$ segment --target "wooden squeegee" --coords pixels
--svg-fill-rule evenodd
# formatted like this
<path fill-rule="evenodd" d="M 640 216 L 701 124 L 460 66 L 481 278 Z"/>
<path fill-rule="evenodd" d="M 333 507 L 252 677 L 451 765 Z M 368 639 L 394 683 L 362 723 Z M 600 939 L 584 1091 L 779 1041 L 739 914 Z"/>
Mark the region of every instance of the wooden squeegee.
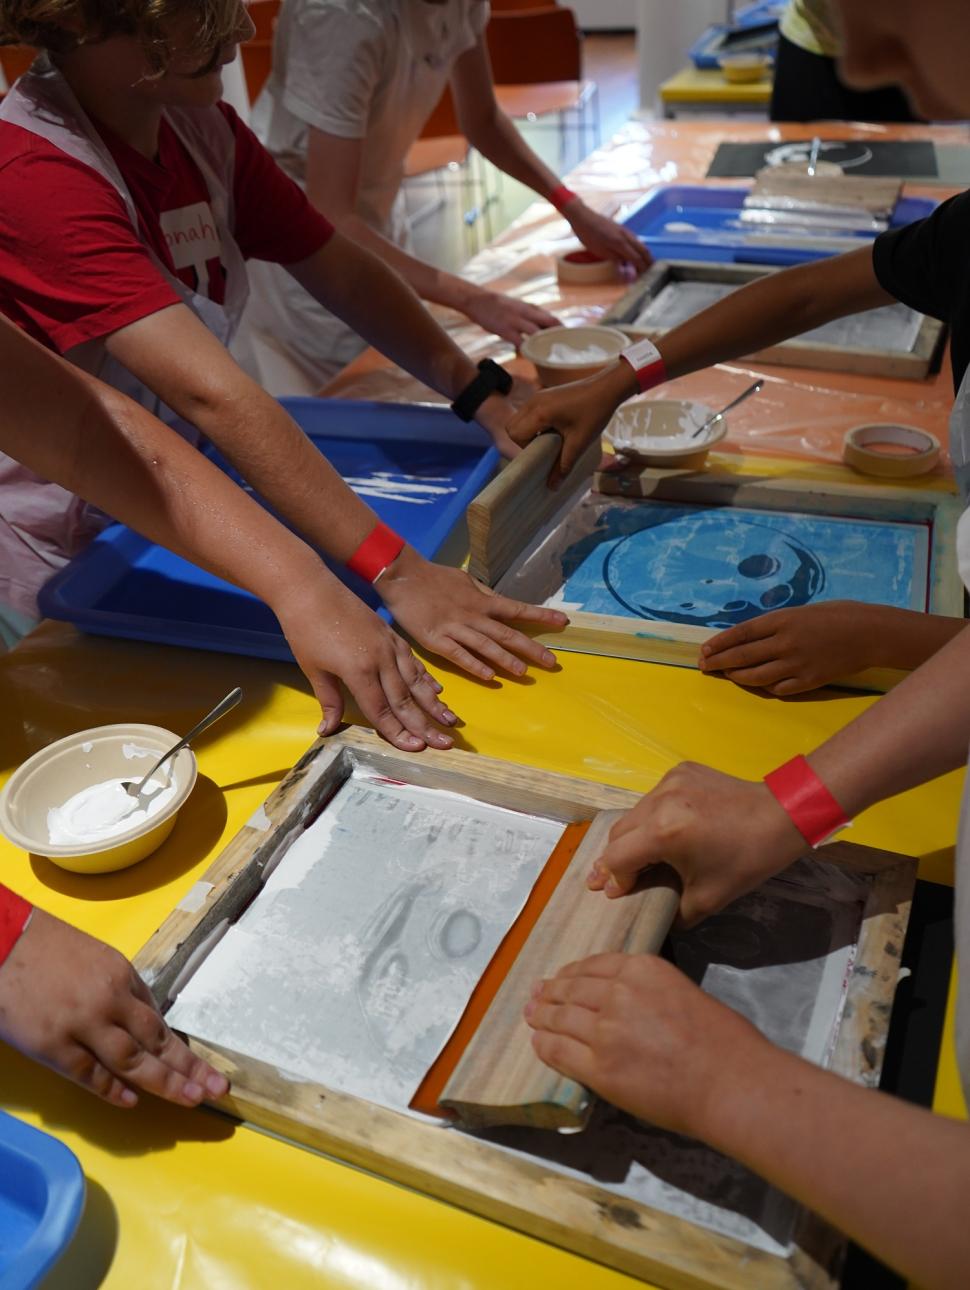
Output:
<path fill-rule="evenodd" d="M 679 882 L 671 869 L 661 865 L 651 872 L 649 885 L 624 899 L 610 900 L 586 887 L 587 874 L 604 849 L 610 830 L 623 811 L 601 811 L 591 821 L 567 826 L 523 909 L 484 972 L 455 1031 L 412 1099 L 411 1108 L 430 1114 L 451 1113 L 472 1129 L 514 1124 L 545 1128 L 581 1128 L 594 1101 L 587 1089 L 553 1071 L 536 1057 L 523 1013 L 535 981 L 549 977 L 569 963 L 606 952 L 657 953 L 672 925 L 679 903 Z"/>

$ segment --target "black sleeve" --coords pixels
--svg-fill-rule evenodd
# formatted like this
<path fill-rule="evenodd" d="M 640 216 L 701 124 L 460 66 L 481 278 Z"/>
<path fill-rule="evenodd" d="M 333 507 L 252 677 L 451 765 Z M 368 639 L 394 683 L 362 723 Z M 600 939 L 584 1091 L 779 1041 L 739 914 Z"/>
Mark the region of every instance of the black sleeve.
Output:
<path fill-rule="evenodd" d="M 966 320 L 970 279 L 970 191 L 956 196 L 943 203 L 929 216 L 904 227 L 881 234 L 873 244 L 873 268 L 880 285 L 893 296 L 915 310 L 949 323 L 955 330 Z"/>

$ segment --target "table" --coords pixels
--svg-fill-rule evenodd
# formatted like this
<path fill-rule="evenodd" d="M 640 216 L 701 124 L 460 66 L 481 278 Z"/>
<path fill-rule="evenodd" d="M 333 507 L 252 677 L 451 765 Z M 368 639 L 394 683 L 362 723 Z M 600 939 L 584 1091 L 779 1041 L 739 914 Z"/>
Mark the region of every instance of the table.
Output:
<path fill-rule="evenodd" d="M 47 1290 L 103 1286 L 111 1290 L 214 1290 L 251 1287 L 461 1290 L 632 1290 L 633 1280 L 529 1238 L 205 1112 L 187 1112 L 149 1101 L 132 1114 L 116 1111 L 6 1049 L 0 1053 L 0 1105 L 59 1136 L 77 1153 L 88 1177 L 88 1201 L 78 1238 Z M 1 878 L 31 900 L 133 955 L 312 741 L 319 714 L 298 670 L 270 662 L 83 637 L 64 625 L 47 623 L 0 662 L 0 776 L 54 738 L 88 726 L 128 718 L 184 730 L 232 683 L 244 687 L 244 703 L 198 742 L 200 781 L 168 842 L 144 864 L 115 875 L 81 878 L 0 842 Z M 750 778 L 823 740 L 874 701 L 872 696 L 834 692 L 792 703 L 759 697 L 693 671 L 563 654 L 559 672 L 488 687 L 431 662 L 445 683 L 448 701 L 463 718 L 462 747 L 489 755 L 644 791 L 680 760 L 690 757 Z M 604 205 L 661 180 L 700 177 L 717 139 L 737 136 L 740 126 L 633 125 L 570 180 Z M 921 856 L 920 877 L 950 883 L 961 776 L 953 774 L 864 813 L 853 830 L 853 841 Z M 565 241 L 559 217 L 539 203 L 470 267 L 475 277 L 497 276 L 524 291 L 559 301 L 550 254 Z M 944 380 L 913 390 L 880 389 L 866 381 L 815 378 L 771 368 L 773 379 L 812 410 L 828 406 L 832 434 L 839 432 L 841 399 L 942 416 L 948 395 Z M 420 387 L 370 354 L 334 383 L 341 392 L 376 397 L 415 397 Z M 936 1084 L 936 1109 L 964 1115 L 952 1050 L 953 987 Z M 567 316 L 598 316 L 605 304 L 588 289 L 561 297 Z M 733 388 L 746 380 L 748 368 L 728 364 L 689 388 Z M 455 321 L 454 329 L 477 354 L 501 349 Z M 789 470 L 827 475 L 842 467 L 792 459 Z M 739 430 L 742 461 L 763 441 Z"/>
<path fill-rule="evenodd" d="M 671 119 L 681 114 L 710 116 L 722 113 L 765 113 L 770 103 L 773 83 L 773 75 L 763 75 L 754 81 L 730 82 L 719 69 L 699 69 L 689 64 L 661 84 L 658 93 L 664 118 Z"/>

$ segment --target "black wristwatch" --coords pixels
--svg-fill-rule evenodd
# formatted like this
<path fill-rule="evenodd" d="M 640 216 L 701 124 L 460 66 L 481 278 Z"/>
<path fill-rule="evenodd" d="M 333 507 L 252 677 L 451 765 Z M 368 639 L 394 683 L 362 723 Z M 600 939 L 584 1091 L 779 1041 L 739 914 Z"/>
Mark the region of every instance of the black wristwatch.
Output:
<path fill-rule="evenodd" d="M 508 395 L 513 383 L 512 375 L 491 359 L 485 359 L 478 363 L 478 374 L 461 392 L 451 405 L 452 411 L 462 420 L 466 422 L 472 421 L 483 402 L 494 393 Z"/>

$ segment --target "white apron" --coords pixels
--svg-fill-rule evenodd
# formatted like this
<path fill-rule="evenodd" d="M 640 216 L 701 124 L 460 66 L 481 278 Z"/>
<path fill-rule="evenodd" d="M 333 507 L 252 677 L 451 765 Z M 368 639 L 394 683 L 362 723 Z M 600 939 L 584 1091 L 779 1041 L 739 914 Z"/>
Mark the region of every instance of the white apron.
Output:
<path fill-rule="evenodd" d="M 0 602 L 27 616 L 36 615 L 36 594 L 40 587 L 110 521 L 104 514 L 61 487 L 41 478 L 0 452 Z M 166 118 L 200 170 L 208 190 L 214 225 L 221 243 L 219 257 L 226 271 L 226 303 L 221 305 L 191 290 L 168 270 L 149 248 L 158 271 L 221 343 L 228 345 L 239 323 L 249 290 L 245 262 L 232 234 L 234 145 L 231 128 L 216 108 L 199 111 L 166 110 Z M 135 231 L 141 236 L 136 207 L 115 161 L 61 74 L 45 56 L 41 56 L 0 103 L 0 119 L 38 135 L 105 178 L 121 195 Z M 169 422 L 177 420 L 174 414 L 124 366 L 111 357 L 103 345 L 84 345 L 84 368 Z"/>
<path fill-rule="evenodd" d="M 955 864 L 955 941 L 958 970 L 958 986 L 956 1028 L 956 1044 L 958 1064 L 965 1098 L 970 1107 L 970 773 L 965 777 Z M 950 451 L 955 473 L 966 507 L 970 508 L 970 367 L 962 379 L 950 419 Z M 965 586 L 970 591 L 970 509 L 965 509 L 958 524 L 957 547 L 960 574 Z"/>
<path fill-rule="evenodd" d="M 408 151 L 442 96 L 457 58 L 473 45 L 489 14 L 484 0 L 449 0 L 449 5 L 428 5 L 425 0 L 403 0 L 397 4 L 359 2 L 360 9 L 373 9 L 373 22 L 382 24 L 394 54 L 381 100 L 387 109 L 377 121 L 372 107 L 357 201 L 357 214 L 369 226 L 402 249 L 410 250 L 410 236 L 401 186 Z M 251 299 L 232 352 L 241 366 L 274 396 L 314 394 L 366 348 L 366 342 L 349 326 L 318 303 L 280 264 L 256 261 L 250 265 Z M 283 106 L 288 43 L 301 39 L 296 9 L 281 14 L 274 49 L 279 63 L 252 111 L 253 128 L 287 173 L 304 186 L 307 127 Z M 305 5 L 307 21 L 311 21 L 313 5 Z"/>

